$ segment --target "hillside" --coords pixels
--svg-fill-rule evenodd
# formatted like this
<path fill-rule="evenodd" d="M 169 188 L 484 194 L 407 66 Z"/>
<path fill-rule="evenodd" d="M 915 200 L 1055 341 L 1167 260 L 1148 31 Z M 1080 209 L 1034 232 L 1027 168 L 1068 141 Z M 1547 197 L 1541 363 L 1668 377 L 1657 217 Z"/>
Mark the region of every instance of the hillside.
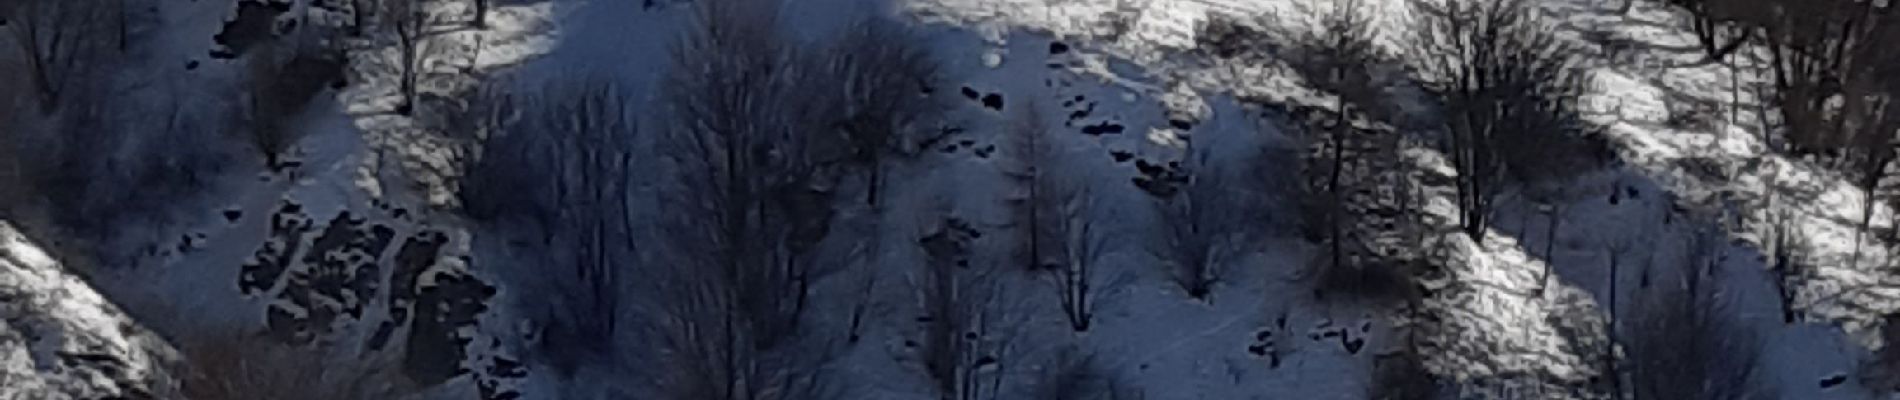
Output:
<path fill-rule="evenodd" d="M 1795 110 L 1790 80 L 1771 65 L 1799 53 L 1803 26 L 1756 22 L 1733 1 L 1486 0 L 595 0 L 8 0 L 0 42 L 0 68 L 0 99 L 0 399 L 400 398 L 405 399 L 1843 399 L 1898 398 L 1900 281 L 1889 170 L 1900 77 L 1874 43 L 1900 38 L 1891 4 L 1824 1 L 1860 28 L 1834 86 L 1840 93 Z M 1522 20 L 1491 20 L 1508 52 L 1444 53 L 1468 33 L 1438 17 L 1451 4 L 1522 4 Z M 1446 60 L 1497 62 L 1471 76 L 1503 87 L 1474 90 Z M 1833 118 L 1840 143 L 1811 138 L 1803 118 Z M 1792 22 L 1803 13 L 1760 5 L 1759 13 Z M 1704 39 L 1738 43 L 1714 57 Z"/>

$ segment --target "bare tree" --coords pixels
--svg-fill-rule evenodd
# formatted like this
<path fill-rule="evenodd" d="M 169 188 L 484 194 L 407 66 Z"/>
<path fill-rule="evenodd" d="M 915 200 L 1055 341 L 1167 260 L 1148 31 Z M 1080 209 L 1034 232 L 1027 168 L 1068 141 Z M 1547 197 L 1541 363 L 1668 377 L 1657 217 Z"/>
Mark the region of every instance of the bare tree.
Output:
<path fill-rule="evenodd" d="M 3 25 L 23 60 L 26 78 L 37 97 L 37 103 L 42 114 L 50 114 L 57 110 L 66 97 L 86 83 L 112 44 L 108 23 L 116 20 L 105 13 L 114 9 L 100 0 L 11 0 L 0 4 L 0 19 L 8 22 Z"/>
<path fill-rule="evenodd" d="M 282 43 L 265 43 L 254 48 L 248 55 L 245 61 L 248 83 L 250 133 L 249 138 L 254 149 L 264 156 L 266 167 L 276 169 L 282 167 L 281 156 L 300 137 L 290 122 L 307 107 L 328 83 L 342 79 L 345 66 L 340 54 L 330 49 L 311 48 Z"/>
<path fill-rule="evenodd" d="M 1859 369 L 1858 378 L 1863 387 L 1869 388 L 1879 393 L 1892 393 L 1900 390 L 1900 315 L 1888 315 L 1884 320 L 1880 330 L 1880 336 L 1884 345 L 1870 357 L 1863 361 Z"/>
<path fill-rule="evenodd" d="M 433 17 L 425 5 L 426 0 L 377 0 L 379 6 L 376 15 L 383 28 L 388 30 L 394 40 L 397 57 L 395 69 L 400 100 L 395 110 L 400 114 L 407 115 L 413 113 L 418 95 L 418 87 L 428 50 L 427 29 L 433 21 Z"/>
<path fill-rule="evenodd" d="M 920 318 L 925 324 L 919 350 L 920 360 L 944 400 L 994 399 L 1001 388 L 1000 380 L 1008 363 L 1013 361 L 1011 344 L 1019 321 L 1006 312 L 1007 302 L 999 268 L 989 263 L 973 262 L 970 245 L 977 233 L 968 223 L 952 218 L 946 218 L 919 239 L 918 243 L 927 258 L 925 269 L 912 283 L 918 290 L 925 315 Z"/>
<path fill-rule="evenodd" d="M 1523 0 L 1448 1 L 1441 7 L 1422 9 L 1416 21 L 1418 40 L 1410 57 L 1422 81 L 1447 107 L 1445 148 L 1458 175 L 1456 181 L 1461 224 L 1466 234 L 1480 243 L 1492 212 L 1493 198 L 1508 177 L 1528 181 L 1574 172 L 1586 159 L 1600 156 L 1584 143 L 1594 131 L 1577 113 L 1576 102 L 1585 89 L 1583 73 L 1576 67 L 1579 51 L 1543 26 Z"/>
<path fill-rule="evenodd" d="M 823 52 L 829 81 L 835 86 L 824 90 L 838 96 L 822 103 L 840 108 L 826 111 L 826 115 L 837 115 L 836 128 L 842 131 L 849 146 L 846 150 L 849 162 L 864 169 L 867 182 L 866 204 L 878 210 L 885 158 L 907 135 L 939 117 L 946 105 L 936 97 L 927 94 L 940 80 L 939 67 L 926 42 L 906 27 L 884 18 L 867 17 L 854 23 Z"/>
<path fill-rule="evenodd" d="M 635 219 L 631 209 L 633 147 L 638 130 L 631 94 L 610 83 L 585 81 L 555 84 L 524 94 L 505 95 L 495 106 L 516 111 L 515 117 L 497 124 L 498 131 L 483 143 L 481 157 L 468 165 L 460 192 L 466 211 L 484 223 L 484 232 L 540 232 L 539 253 L 547 255 L 535 267 L 510 280 L 550 295 L 527 299 L 522 309 L 537 311 L 535 321 L 541 328 L 540 354 L 559 370 L 570 374 L 584 361 L 617 354 L 623 287 L 620 277 L 636 258 Z"/>
<path fill-rule="evenodd" d="M 1246 225 L 1256 220 L 1248 212 L 1253 211 L 1240 194 L 1254 182 L 1232 178 L 1232 172 L 1212 160 L 1204 140 L 1189 141 L 1180 170 L 1188 178 L 1185 187 L 1158 203 L 1160 216 L 1164 217 L 1163 258 L 1170 266 L 1173 281 L 1191 298 L 1207 300 L 1215 285 L 1220 283 L 1224 274 L 1220 266 L 1239 251 L 1239 245 L 1252 230 Z"/>
<path fill-rule="evenodd" d="M 1749 327 L 1741 322 L 1716 288 L 1699 284 L 1711 276 L 1705 267 L 1715 262 L 1717 254 L 1701 247 L 1700 239 L 1694 239 L 1680 269 L 1682 279 L 1669 285 L 1659 285 L 1639 299 L 1631 329 L 1642 334 L 1627 336 L 1625 343 L 1630 360 L 1631 386 L 1636 400 L 1675 399 L 1710 400 L 1738 400 L 1775 398 L 1759 382 L 1761 378 L 1761 342 Z"/>
<path fill-rule="evenodd" d="M 1015 250 L 1020 265 L 1032 271 L 1039 271 L 1059 265 L 1064 260 L 1065 240 L 1069 235 L 1065 230 L 1062 193 L 1067 189 L 1056 174 L 1059 173 L 1058 159 L 1061 155 L 1057 150 L 1052 133 L 1045 125 L 1044 115 L 1039 105 L 1031 104 L 1012 119 L 1009 133 L 1010 153 L 1015 164 L 1014 169 L 1007 171 L 1018 187 L 1018 195 L 1010 200 L 1014 224 L 1019 238 Z"/>
<path fill-rule="evenodd" d="M 1061 298 L 1060 304 L 1074 332 L 1088 332 L 1099 302 L 1098 295 L 1110 286 L 1097 263 L 1109 250 L 1108 233 L 1099 231 L 1094 219 L 1087 215 L 1091 197 L 1086 191 L 1072 190 L 1058 196 L 1064 205 L 1061 214 L 1064 234 L 1062 253 L 1064 257 L 1060 265 L 1054 266 L 1054 275 Z"/>
<path fill-rule="evenodd" d="M 803 363 L 820 357 L 809 352 L 826 347 L 810 344 L 803 323 L 812 278 L 813 249 L 829 232 L 832 213 L 831 196 L 811 152 L 812 136 L 829 128 L 822 111 L 831 108 L 808 100 L 819 82 L 807 73 L 817 64 L 808 52 L 785 40 L 773 1 L 711 1 L 695 4 L 692 26 L 669 53 L 671 63 L 659 89 L 659 108 L 666 126 L 656 145 L 668 168 L 678 173 L 663 195 L 665 237 L 678 262 L 668 262 L 667 282 L 682 291 L 663 314 L 679 329 L 668 330 L 665 348 L 680 375 L 669 380 L 666 391 L 685 398 L 780 399 L 818 394 L 790 388 L 814 388 L 817 370 Z"/>

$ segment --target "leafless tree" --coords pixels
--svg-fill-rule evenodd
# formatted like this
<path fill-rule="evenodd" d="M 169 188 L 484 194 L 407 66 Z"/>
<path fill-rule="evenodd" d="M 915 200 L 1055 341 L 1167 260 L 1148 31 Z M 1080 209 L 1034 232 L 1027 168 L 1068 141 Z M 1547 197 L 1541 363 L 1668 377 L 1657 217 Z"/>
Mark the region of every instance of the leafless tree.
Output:
<path fill-rule="evenodd" d="M 1052 131 L 1045 126 L 1047 122 L 1039 105 L 1032 103 L 1012 119 L 1009 134 L 1011 158 L 1015 164 L 1012 170 L 1006 171 L 1017 185 L 1018 195 L 1010 200 L 1014 223 L 1019 239 L 1015 249 L 1019 264 L 1032 271 L 1041 271 L 1058 265 L 1067 258 L 1064 254 L 1066 237 L 1062 193 L 1069 190 L 1060 176 L 1059 153 Z"/>
<path fill-rule="evenodd" d="M 636 227 L 631 205 L 634 182 L 632 149 L 639 131 L 631 94 L 607 82 L 591 80 L 554 84 L 525 93 L 504 95 L 494 106 L 515 111 L 514 117 L 497 123 L 497 131 L 483 142 L 480 157 L 467 165 L 460 194 L 466 211 L 484 224 L 484 232 L 540 232 L 538 253 L 547 255 L 531 270 L 509 280 L 548 295 L 525 300 L 522 309 L 535 310 L 535 321 L 541 328 L 540 353 L 562 372 L 572 373 L 580 361 L 617 354 L 621 293 L 626 290 L 620 277 L 637 259 Z"/>
<path fill-rule="evenodd" d="M 0 4 L 0 19 L 5 21 L 5 30 L 23 60 L 24 73 L 36 97 L 41 114 L 52 114 L 71 93 L 87 84 L 113 43 L 109 23 L 117 20 L 106 14 L 114 9 L 101 0 L 11 0 Z"/>
<path fill-rule="evenodd" d="M 1370 176 L 1385 172 L 1376 167 L 1354 168 L 1368 163 L 1395 159 L 1397 147 L 1393 142 L 1398 136 L 1360 128 L 1355 123 L 1362 118 L 1373 119 L 1386 115 L 1381 88 L 1376 87 L 1374 69 L 1389 59 L 1376 43 L 1377 36 L 1370 12 L 1361 0 L 1336 0 L 1328 11 L 1318 16 L 1317 32 L 1304 34 L 1298 42 L 1299 59 L 1293 64 L 1315 87 L 1333 94 L 1334 100 L 1328 121 L 1313 123 L 1317 137 L 1306 161 L 1307 186 L 1301 198 L 1308 217 L 1306 230 L 1310 238 L 1327 246 L 1330 256 L 1326 268 L 1343 269 L 1366 254 L 1365 249 L 1353 239 L 1361 221 L 1359 213 L 1373 206 L 1367 203 L 1376 199 L 1356 198 L 1354 194 L 1368 191 L 1366 186 L 1385 183 Z"/>
<path fill-rule="evenodd" d="M 1158 203 L 1165 229 L 1162 246 L 1163 260 L 1171 266 L 1172 277 L 1185 293 L 1195 299 L 1207 300 L 1215 285 L 1220 283 L 1224 274 L 1220 265 L 1239 252 L 1240 246 L 1254 230 L 1246 226 L 1256 220 L 1249 212 L 1254 211 L 1242 194 L 1254 182 L 1250 180 L 1233 178 L 1234 172 L 1213 161 L 1204 140 L 1189 141 L 1180 170 L 1187 176 L 1187 182 L 1181 190 Z"/>
<path fill-rule="evenodd" d="M 1829 154 L 1863 191 L 1862 220 L 1856 233 L 1854 257 L 1849 264 L 1858 264 L 1861 236 L 1870 226 L 1877 192 L 1890 164 L 1897 159 L 1894 140 L 1900 135 L 1900 57 L 1883 45 L 1900 39 L 1900 17 L 1891 6 L 1882 6 L 1874 2 L 1830 2 L 1815 4 L 1766 1 L 1751 4 L 1752 8 L 1769 10 L 1768 16 L 1756 16 L 1762 27 L 1772 59 L 1777 102 L 1786 125 L 1785 136 L 1797 153 L 1814 152 Z"/>
<path fill-rule="evenodd" d="M 341 79 L 345 68 L 340 54 L 330 49 L 311 48 L 284 43 L 266 43 L 253 48 L 245 60 L 248 84 L 250 144 L 264 157 L 267 168 L 280 168 L 282 154 L 300 137 L 290 123 L 328 83 Z"/>
<path fill-rule="evenodd" d="M 1549 174 L 1571 173 L 1599 154 L 1586 144 L 1593 130 L 1577 113 L 1576 102 L 1585 88 L 1583 72 L 1578 69 L 1579 51 L 1543 26 L 1523 0 L 1448 1 L 1441 7 L 1424 6 L 1416 20 L 1417 42 L 1410 57 L 1421 81 L 1438 96 L 1446 110 L 1446 134 L 1444 146 L 1458 174 L 1456 181 L 1461 224 L 1468 237 L 1481 242 L 1492 211 L 1493 196 L 1501 190 L 1507 176 L 1523 182 L 1549 178 Z"/>
<path fill-rule="evenodd" d="M 1110 237 L 1107 232 L 1099 231 L 1095 220 L 1089 217 L 1087 213 L 1091 198 L 1086 191 L 1072 190 L 1060 195 L 1064 227 L 1059 229 L 1068 235 L 1062 238 L 1062 262 L 1054 267 L 1053 276 L 1056 281 L 1061 299 L 1060 304 L 1073 330 L 1077 332 L 1087 332 L 1090 327 L 1099 302 L 1099 293 L 1109 289 L 1112 283 L 1097 264 L 1110 249 L 1108 241 Z"/>
<path fill-rule="evenodd" d="M 396 108 L 397 113 L 408 115 L 412 113 L 418 97 L 418 87 L 423 68 L 430 50 L 427 35 L 427 29 L 432 23 L 434 18 L 426 6 L 427 0 L 377 0 L 379 5 L 376 16 L 384 29 L 388 30 L 394 40 L 397 57 L 395 69 L 400 100 Z"/>
<path fill-rule="evenodd" d="M 1630 358 L 1631 386 L 1636 400 L 1675 399 L 1713 400 L 1735 400 L 1775 398 L 1761 383 L 1761 341 L 1737 316 L 1716 287 L 1702 285 L 1700 281 L 1711 277 L 1704 268 L 1715 262 L 1716 253 L 1691 248 L 1679 269 L 1682 279 L 1657 286 L 1643 294 L 1636 305 L 1632 331 L 1641 333 L 1625 338 L 1626 351 Z M 1701 246 L 1696 240 L 1691 240 L 1691 246 Z"/>
<path fill-rule="evenodd" d="M 811 54 L 786 41 L 774 3 L 762 1 L 710 1 L 695 3 L 692 26 L 670 51 L 670 64 L 659 89 L 659 109 L 666 126 L 656 145 L 668 168 L 678 173 L 662 194 L 667 243 L 676 253 L 667 282 L 689 292 L 670 297 L 689 303 L 664 313 L 678 328 L 664 334 L 680 375 L 667 386 L 684 398 L 781 399 L 814 394 L 787 393 L 787 387 L 812 387 L 818 369 L 798 366 L 814 357 L 803 323 L 811 283 L 814 247 L 829 233 L 833 206 L 810 150 L 813 136 L 830 128 L 821 112 L 827 109 L 808 98 L 815 92 Z"/>
<path fill-rule="evenodd" d="M 920 360 L 927 373 L 936 384 L 941 398 L 947 400 L 995 399 L 1000 390 L 1003 371 L 1013 360 L 1012 343 L 1021 321 L 1006 311 L 1009 305 L 997 265 L 974 260 L 970 246 L 977 232 L 967 223 L 953 218 L 946 218 L 919 239 L 918 243 L 927 258 L 924 271 L 914 279 L 925 315 L 920 318 L 924 323 L 919 352 Z"/>
<path fill-rule="evenodd" d="M 838 116 L 835 128 L 842 131 L 849 146 L 846 150 L 849 162 L 864 169 L 867 182 L 866 204 L 878 210 L 885 158 L 906 135 L 934 121 L 944 110 L 945 104 L 935 96 L 930 96 L 925 93 L 941 82 L 938 62 L 923 39 L 898 22 L 876 17 L 866 17 L 853 23 L 823 51 L 828 83 L 835 87 L 824 88 L 829 97 L 824 103 L 838 108 L 824 113 Z"/>
<path fill-rule="evenodd" d="M 1107 250 L 1104 240 L 1108 238 L 1097 231 L 1087 212 L 1087 196 L 1084 185 L 1065 175 L 1070 172 L 1061 165 L 1061 154 L 1052 130 L 1044 126 L 1045 121 L 1038 105 L 1032 104 L 1013 117 L 1009 130 L 1010 150 L 1015 164 L 1008 174 L 1017 185 L 1018 195 L 1010 200 L 1014 218 L 1016 259 L 1030 271 L 1050 273 L 1057 283 L 1063 309 L 1073 329 L 1079 332 L 1088 330 L 1094 307 L 1094 294 L 1102 288 L 1101 277 L 1094 264 Z"/>

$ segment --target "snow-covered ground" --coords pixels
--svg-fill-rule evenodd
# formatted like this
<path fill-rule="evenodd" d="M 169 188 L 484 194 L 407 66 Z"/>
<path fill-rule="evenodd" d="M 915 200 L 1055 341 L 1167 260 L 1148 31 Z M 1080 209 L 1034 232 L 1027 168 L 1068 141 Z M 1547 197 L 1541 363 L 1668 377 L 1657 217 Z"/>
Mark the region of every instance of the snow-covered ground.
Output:
<path fill-rule="evenodd" d="M 890 167 L 888 211 L 880 217 L 874 311 L 863 340 L 847 348 L 838 365 L 865 399 L 934 398 L 933 386 L 906 346 L 916 328 L 917 244 L 943 210 L 986 234 L 974 247 L 983 258 L 1007 254 L 1009 121 L 1027 107 L 1043 108 L 1066 165 L 1091 189 L 1091 217 L 1113 238 L 1098 272 L 1111 278 L 1092 330 L 1071 332 L 1047 277 L 1009 270 L 1004 308 L 1021 320 L 1011 340 L 1018 362 L 985 372 L 1006 381 L 1001 398 L 1023 398 L 1055 355 L 1070 348 L 1094 355 L 1098 368 L 1149 399 L 1365 399 L 1379 361 L 1407 341 L 1400 310 L 1377 302 L 1314 298 L 1305 270 L 1318 249 L 1294 237 L 1267 240 L 1221 266 L 1229 274 L 1205 303 L 1184 295 L 1148 248 L 1158 230 L 1153 197 L 1130 180 L 1179 158 L 1188 139 L 1215 144 L 1216 159 L 1234 160 L 1267 143 L 1298 142 L 1303 124 L 1238 98 L 1296 102 L 1326 98 L 1278 65 L 1216 60 L 1195 50 L 1198 29 L 1213 17 L 1291 16 L 1328 7 L 1326 0 L 784 0 L 787 23 L 801 36 L 818 37 L 863 14 L 880 14 L 914 23 L 936 51 L 951 81 L 939 88 L 962 132 Z M 1425 277 L 1424 311 L 1435 322 L 1419 334 L 1426 368 L 1467 398 L 1606 398 L 1599 367 L 1615 339 L 1643 332 L 1610 330 L 1611 315 L 1629 315 L 1649 285 L 1679 277 L 1683 251 L 1697 234 L 1714 229 L 1720 246 L 1714 284 L 1744 326 L 1763 338 L 1765 381 L 1784 399 L 1869 398 L 1851 376 L 1873 348 L 1882 317 L 1900 310 L 1900 293 L 1885 247 L 1853 244 L 1863 194 L 1831 171 L 1768 151 L 1755 105 L 1759 78 L 1675 49 L 1694 43 L 1674 12 L 1645 2 L 1625 17 L 1597 0 L 1539 0 L 1558 30 L 1574 40 L 1615 43 L 1624 49 L 1593 64 L 1592 119 L 1608 127 L 1622 164 L 1581 175 L 1550 202 L 1510 193 L 1481 245 L 1447 227 L 1457 218 L 1450 187 L 1426 187 L 1422 221 L 1430 221 L 1423 245 L 1446 259 L 1445 271 Z M 431 41 L 445 50 L 428 64 L 428 109 L 409 116 L 392 113 L 394 83 L 385 78 L 393 49 L 381 40 L 352 41 L 352 84 L 299 116 L 298 166 L 286 173 L 241 172 L 186 224 L 154 228 L 158 251 L 121 276 L 94 280 L 102 293 L 167 332 L 214 329 L 264 330 L 295 340 L 308 334 L 381 352 L 390 341 L 438 366 L 414 373 L 446 384 L 431 393 L 443 398 L 559 398 L 553 385 L 571 385 L 517 354 L 533 330 L 509 305 L 536 298 L 503 279 L 533 268 L 533 255 L 494 256 L 451 211 L 453 178 L 474 134 L 456 108 L 477 92 L 602 78 L 643 96 L 653 92 L 688 10 L 676 1 L 495 0 L 487 28 L 466 28 L 464 2 L 432 2 L 444 30 Z M 231 1 L 161 1 L 164 24 L 152 58 L 181 60 L 139 71 L 153 79 L 188 73 L 222 85 L 240 72 L 236 62 L 204 59 Z M 1800 255 L 1813 272 L 1791 282 L 1798 319 L 1786 323 L 1772 272 L 1775 220 L 1806 237 Z M 1387 46 L 1401 46 L 1412 4 L 1399 0 L 1372 0 Z M 1675 128 L 1663 122 L 1691 99 L 1717 104 L 1712 122 Z M 1451 173 L 1433 149 L 1413 148 L 1401 162 L 1428 176 Z M 862 270 L 816 284 L 820 302 L 851 297 Z M 1885 230 L 1893 212 L 1881 206 L 1872 221 Z M 843 306 L 813 319 L 843 321 Z"/>

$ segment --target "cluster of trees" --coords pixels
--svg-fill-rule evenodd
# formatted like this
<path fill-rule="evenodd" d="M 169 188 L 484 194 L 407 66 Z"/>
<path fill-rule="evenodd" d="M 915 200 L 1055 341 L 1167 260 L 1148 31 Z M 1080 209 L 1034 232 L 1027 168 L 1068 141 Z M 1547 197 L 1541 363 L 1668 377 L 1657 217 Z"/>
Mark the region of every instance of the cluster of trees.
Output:
<path fill-rule="evenodd" d="M 145 22 L 150 16 L 115 0 L 18 0 L 0 2 L 0 59 L 0 86 L 6 86 L 4 120 L 0 122 L 0 171 L 7 194 L 0 201 L 0 213 L 29 220 L 38 233 L 66 239 L 56 250 L 69 256 L 92 255 L 101 249 L 81 248 L 130 234 L 126 224 L 169 221 L 172 208 L 134 205 L 163 205 L 200 195 L 213 177 L 231 161 L 229 134 L 239 131 L 228 118 L 236 112 L 226 102 L 209 100 L 197 88 L 174 82 L 128 82 L 118 76 L 123 66 L 140 62 L 132 58 L 127 36 L 128 25 Z M 146 90 L 168 90 L 163 102 L 149 102 Z M 98 254 L 100 260 L 129 255 Z"/>
<path fill-rule="evenodd" d="M 1722 60 L 1744 49 L 1758 49 L 1753 53 L 1764 53 L 1774 91 L 1764 99 L 1780 115 L 1771 147 L 1796 155 L 1815 156 L 1844 173 L 1867 195 L 1864 199 L 1860 232 L 1865 232 L 1870 226 L 1875 195 L 1895 158 L 1894 141 L 1900 134 L 1900 71 L 1900 58 L 1885 45 L 1900 39 L 1900 14 L 1888 2 L 1836 0 L 1813 2 L 1773 0 L 1667 0 L 1667 4 L 1688 11 L 1698 42 L 1710 60 Z"/>

